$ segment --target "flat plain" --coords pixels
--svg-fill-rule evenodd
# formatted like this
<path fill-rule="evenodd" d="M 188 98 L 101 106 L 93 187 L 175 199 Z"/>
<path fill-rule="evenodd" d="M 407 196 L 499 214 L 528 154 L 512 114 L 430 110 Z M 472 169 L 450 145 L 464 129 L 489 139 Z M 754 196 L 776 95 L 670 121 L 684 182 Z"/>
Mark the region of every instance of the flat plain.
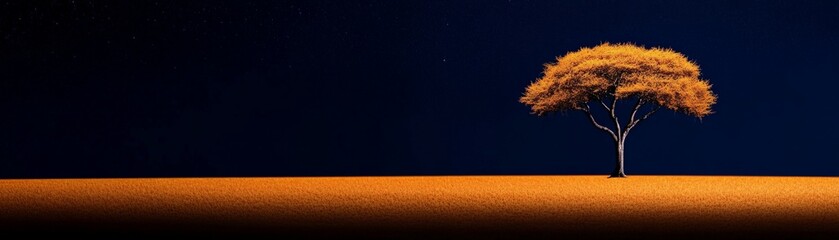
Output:
<path fill-rule="evenodd" d="M 655 176 L 633 176 L 623 179 L 610 179 L 603 176 L 406 176 L 402 177 L 295 177 L 273 178 L 142 178 L 120 179 L 46 179 L 0 180 L 0 229 L 33 232 L 105 233 L 128 232 L 139 234 L 167 233 L 192 234 L 266 234 L 310 237 L 353 236 L 430 238 L 435 237 L 470 237 L 495 238 L 528 236 L 552 238 L 573 237 L 597 238 L 624 237 L 724 237 L 739 238 L 753 236 L 837 237 L 839 233 L 839 177 Z"/>

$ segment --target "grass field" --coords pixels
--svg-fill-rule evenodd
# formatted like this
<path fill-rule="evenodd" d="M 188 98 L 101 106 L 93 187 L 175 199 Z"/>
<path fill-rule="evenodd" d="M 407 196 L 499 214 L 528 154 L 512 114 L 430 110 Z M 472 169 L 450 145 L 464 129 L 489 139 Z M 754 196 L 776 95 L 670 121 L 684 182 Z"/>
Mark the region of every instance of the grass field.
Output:
<path fill-rule="evenodd" d="M 288 178 L 195 178 L 0 180 L 0 228 L 48 231 L 179 231 L 183 233 L 266 233 L 310 236 L 358 234 L 423 237 L 436 236 L 518 236 L 522 234 L 551 237 L 574 236 L 741 236 L 745 235 L 836 236 L 839 232 L 839 177 L 736 177 L 714 176 L 634 176 L 624 179 L 608 179 L 603 176 L 430 176 L 426 177 L 310 177 Z"/>

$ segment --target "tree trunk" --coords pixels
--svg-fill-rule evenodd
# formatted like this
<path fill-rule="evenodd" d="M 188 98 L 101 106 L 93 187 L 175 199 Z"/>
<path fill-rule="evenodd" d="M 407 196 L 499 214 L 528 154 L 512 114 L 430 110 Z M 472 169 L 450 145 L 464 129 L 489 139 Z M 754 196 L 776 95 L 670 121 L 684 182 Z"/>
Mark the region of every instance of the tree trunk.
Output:
<path fill-rule="evenodd" d="M 610 178 L 622 178 L 626 177 L 626 176 L 624 172 L 624 143 L 623 139 L 618 138 L 620 139 L 616 142 L 616 160 L 615 167 L 613 171 L 610 176 Z"/>

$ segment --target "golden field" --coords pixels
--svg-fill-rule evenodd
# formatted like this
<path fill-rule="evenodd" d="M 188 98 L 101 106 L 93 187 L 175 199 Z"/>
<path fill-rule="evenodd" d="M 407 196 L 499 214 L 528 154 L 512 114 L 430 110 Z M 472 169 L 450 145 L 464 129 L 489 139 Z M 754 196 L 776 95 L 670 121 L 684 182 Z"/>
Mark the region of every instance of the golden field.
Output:
<path fill-rule="evenodd" d="M 450 236 L 517 236 L 524 234 L 552 237 L 573 236 L 668 236 L 740 236 L 754 234 L 828 236 L 839 233 L 839 177 L 745 177 L 723 176 L 631 176 L 625 179 L 609 179 L 604 176 L 419 176 L 415 177 L 338 177 L 82 179 L 0 180 L 0 227 L 16 230 L 37 228 L 47 231 L 52 229 L 96 231 L 180 231 L 184 233 L 265 233 L 310 236 L 353 234 L 377 234 L 385 236 L 418 237 L 446 234 Z"/>

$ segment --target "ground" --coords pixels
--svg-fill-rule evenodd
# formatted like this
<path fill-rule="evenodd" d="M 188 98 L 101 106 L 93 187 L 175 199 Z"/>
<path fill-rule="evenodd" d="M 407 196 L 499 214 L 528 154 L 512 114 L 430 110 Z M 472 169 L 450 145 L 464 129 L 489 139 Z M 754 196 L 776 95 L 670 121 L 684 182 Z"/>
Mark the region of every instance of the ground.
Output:
<path fill-rule="evenodd" d="M 268 234 L 306 236 L 348 236 L 355 235 L 393 237 L 462 237 L 466 236 L 497 237 L 528 235 L 532 237 L 600 237 L 623 236 L 704 237 L 784 236 L 839 237 L 839 177 L 634 176 L 623 179 L 610 179 L 605 176 L 421 176 L 416 177 L 339 177 L 82 179 L 0 180 L 0 228 L 7 230 L 27 230 L 90 233 L 116 232 L 153 233 L 172 231 L 184 234 Z"/>

